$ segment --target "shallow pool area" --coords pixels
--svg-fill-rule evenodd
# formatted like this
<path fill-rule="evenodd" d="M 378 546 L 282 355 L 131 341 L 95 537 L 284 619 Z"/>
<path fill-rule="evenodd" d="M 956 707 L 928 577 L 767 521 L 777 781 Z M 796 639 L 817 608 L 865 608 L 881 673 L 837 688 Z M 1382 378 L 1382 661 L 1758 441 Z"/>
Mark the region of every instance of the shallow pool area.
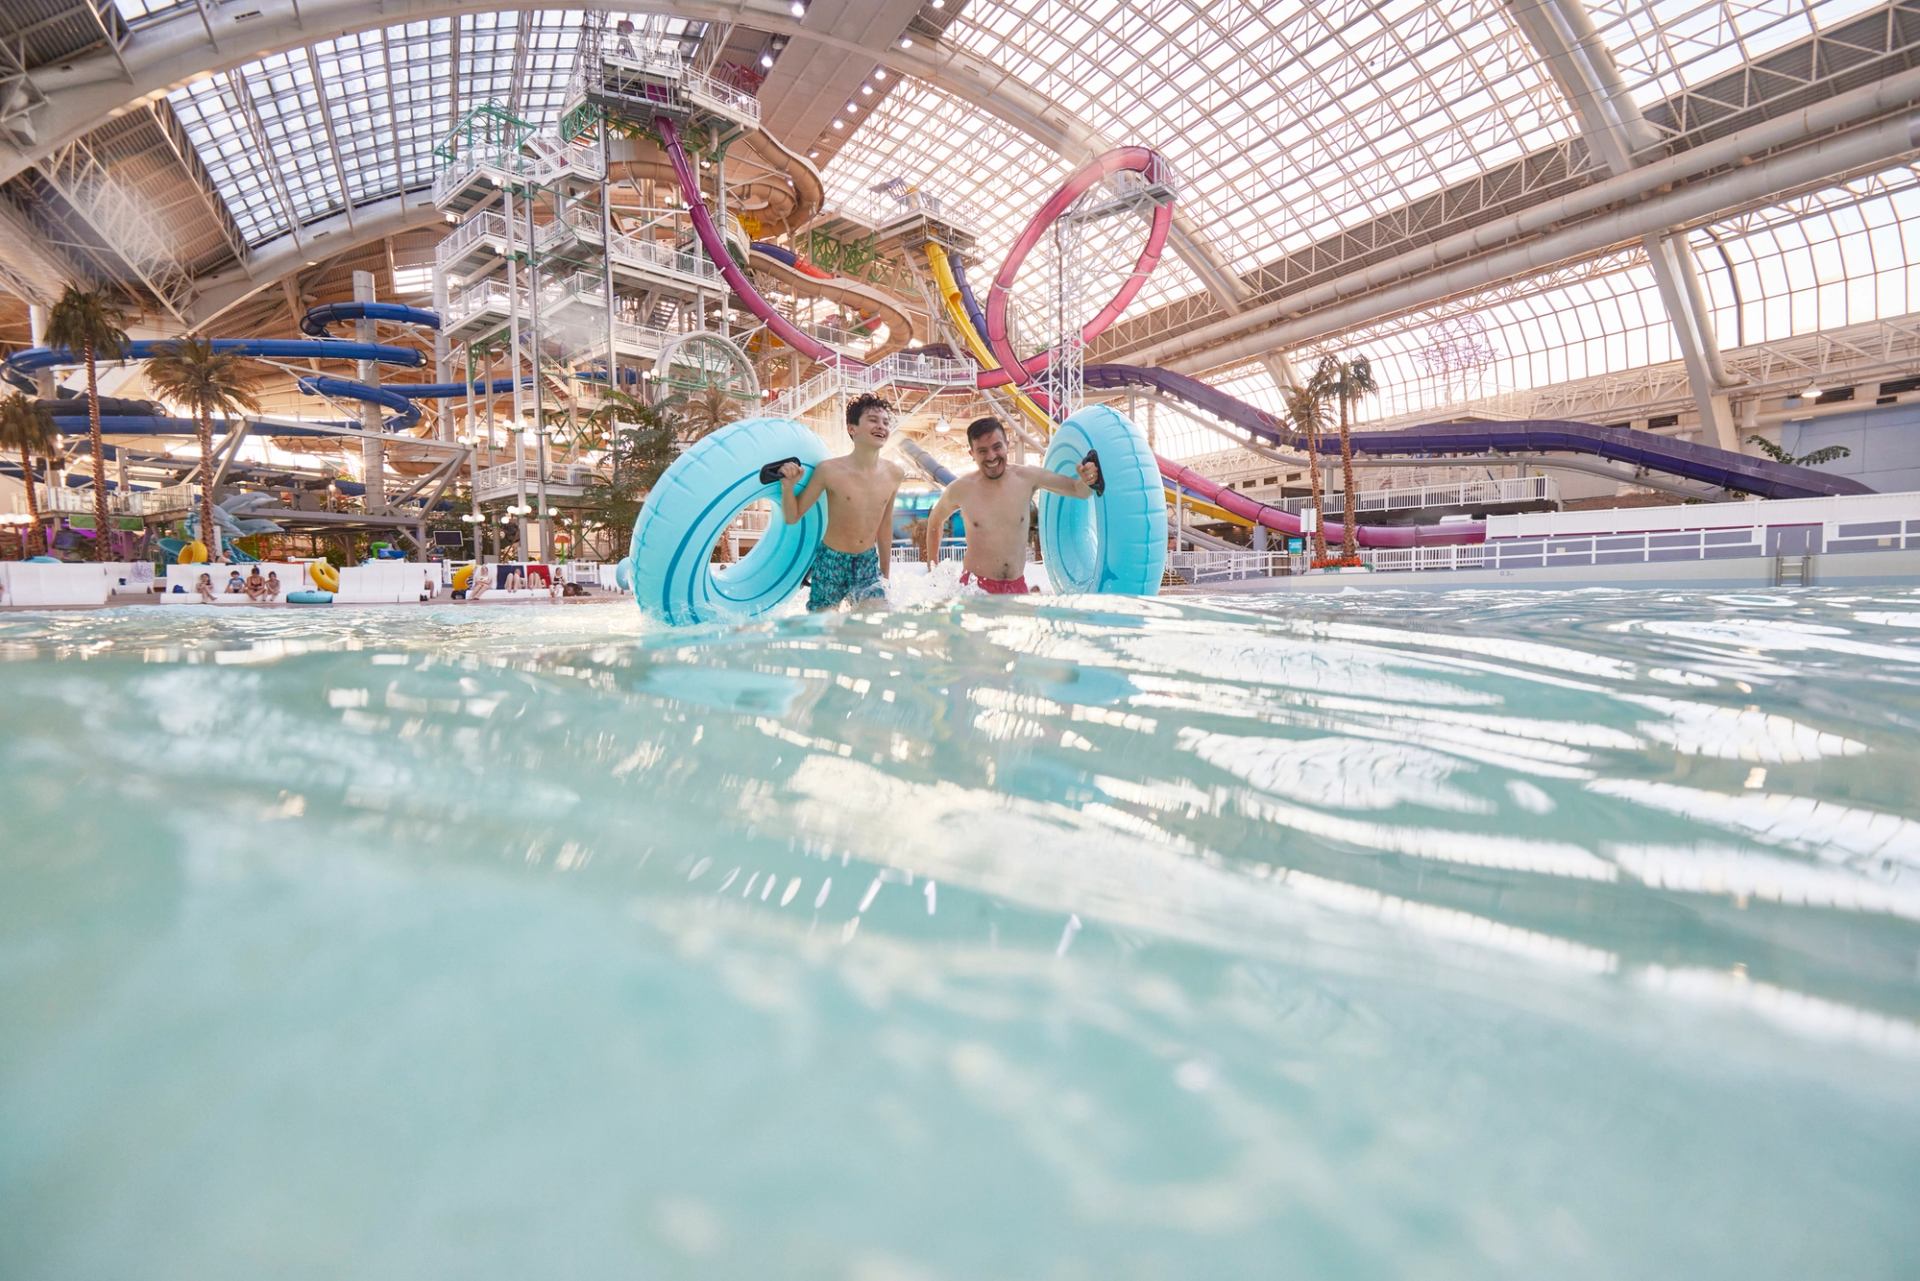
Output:
<path fill-rule="evenodd" d="M 927 599 L 906 609 L 667 630 L 625 604 L 263 612 L 144 608 L 0 617 L 0 1278 L 251 1277 L 1344 1278 L 1901 1277 L 1920 1247 L 1920 591 L 1819 588 L 1768 593 L 1376 591 L 1333 597 Z"/>

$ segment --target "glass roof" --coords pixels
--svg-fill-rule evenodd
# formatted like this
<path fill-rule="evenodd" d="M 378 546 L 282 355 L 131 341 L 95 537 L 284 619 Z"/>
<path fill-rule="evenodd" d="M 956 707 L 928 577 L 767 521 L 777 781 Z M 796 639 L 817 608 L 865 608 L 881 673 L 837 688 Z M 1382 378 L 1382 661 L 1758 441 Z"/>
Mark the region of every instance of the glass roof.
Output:
<path fill-rule="evenodd" d="M 548 10 L 534 12 L 478 13 L 365 31 L 255 60 L 174 91 L 168 97 L 248 244 L 257 246 L 288 233 L 292 227 L 431 183 L 436 168 L 432 148 L 451 129 L 458 112 L 475 103 L 495 99 L 537 125 L 548 122 L 565 97 L 582 17 L 578 11 Z M 667 22 L 670 35 L 699 29 L 700 24 L 674 19 Z"/>
<path fill-rule="evenodd" d="M 1318 6 L 1231 4 L 1194 0 L 972 0 L 943 36 L 1059 104 L 1116 143 L 1146 143 L 1166 153 L 1181 176 L 1180 206 L 1233 272 L 1245 271 L 1578 132 L 1568 109 L 1499 0 L 1331 0 Z M 434 145 L 464 108 L 492 99 L 539 125 L 549 122 L 564 96 L 582 16 L 576 9 L 462 13 L 365 32 L 258 59 L 174 91 L 169 99 L 248 243 L 259 247 L 301 224 L 432 182 Z M 1468 394 L 1521 390 L 1678 358 L 1645 258 L 1635 251 L 1571 267 L 1343 337 L 1336 346 L 1372 355 L 1385 390 L 1369 413 L 1376 419 L 1433 408 Z M 1920 177 L 1907 166 L 1697 230 L 1688 236 L 1726 348 L 1920 311 Z M 830 202 L 868 206 L 878 185 L 900 178 L 973 213 L 981 239 L 972 276 L 981 288 L 1036 205 L 1066 176 L 1067 163 L 1002 121 L 929 83 L 892 81 L 858 116 L 824 174 Z M 1644 107 L 1877 7 L 1873 0 L 1585 0 L 1633 93 Z M 1140 246 L 1140 223 L 1114 219 L 1086 245 L 1088 311 L 1113 290 Z M 1197 277 L 1170 251 L 1134 306 L 1136 311 L 1201 291 Z M 1277 400 L 1265 370 L 1228 371 L 1222 385 L 1262 404 Z M 169 0 L 115 0 L 130 20 L 178 7 Z M 1030 302 L 1046 271 L 1038 255 L 1023 290 Z M 703 29 L 673 18 L 676 35 Z"/>
<path fill-rule="evenodd" d="M 1682 359 L 1644 252 L 1636 248 L 1343 335 L 1323 349 L 1369 356 L 1382 390 L 1364 410 L 1371 422 Z M 1709 299 L 1718 345 L 1725 350 L 1839 329 L 1920 311 L 1920 167 L 1902 166 L 1693 232 L 1689 240 Z M 1209 379 L 1230 393 L 1275 413 L 1281 396 L 1264 368 L 1250 364 Z M 1220 447 L 1222 438 L 1205 430 L 1182 440 L 1194 452 Z M 1298 367 L 1311 367 L 1319 349 L 1292 353 Z"/>
<path fill-rule="evenodd" d="M 865 117 L 822 174 L 830 204 L 857 207 L 875 202 L 874 188 L 900 178 L 960 211 L 980 235 L 968 276 L 984 306 L 988 283 L 1028 220 L 1071 172 L 1065 160 L 990 115 L 931 85 L 901 82 Z M 1144 225 L 1129 218 L 1102 222 L 1083 244 L 1079 256 L 1085 267 L 1081 283 L 1089 317 L 1115 291 L 1137 257 L 1144 239 Z M 1167 251 L 1131 309 L 1137 311 L 1200 290 L 1200 282 L 1177 256 Z M 1051 295 L 1050 263 L 1044 249 L 1029 259 L 1016 296 L 1032 301 Z"/>
<path fill-rule="evenodd" d="M 1905 165 L 1696 231 L 1690 239 L 1710 298 L 1717 335 L 1723 347 L 1781 340 L 1920 311 L 1920 169 Z"/>
<path fill-rule="evenodd" d="M 1102 0 L 990 0 L 968 4 L 945 37 L 1057 101 L 1117 143 L 1146 143 L 1164 152 L 1185 178 L 1182 202 L 1235 272 L 1242 271 L 1573 134 L 1574 122 L 1499 0 L 1334 0 L 1314 5 L 1223 4 L 1189 0 L 1136 4 Z"/>
<path fill-rule="evenodd" d="M 1883 7 L 1884 0 L 1583 0 L 1598 33 L 1610 50 L 1627 86 L 1644 108 L 1869 10 Z"/>

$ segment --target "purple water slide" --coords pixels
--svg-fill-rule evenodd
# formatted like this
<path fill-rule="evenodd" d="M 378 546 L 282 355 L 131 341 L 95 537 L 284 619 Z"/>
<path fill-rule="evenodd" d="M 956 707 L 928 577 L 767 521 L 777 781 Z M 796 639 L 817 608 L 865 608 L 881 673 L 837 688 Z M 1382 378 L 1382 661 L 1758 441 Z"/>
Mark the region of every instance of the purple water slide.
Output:
<path fill-rule="evenodd" d="M 1392 431 L 1352 433 L 1353 452 L 1373 456 L 1443 458 L 1452 455 L 1499 453 L 1532 454 L 1586 454 L 1766 498 L 1824 497 L 1874 492 L 1852 478 L 1674 439 L 1646 431 L 1552 419 L 1429 424 Z M 1127 365 L 1091 365 L 1085 371 L 1086 387 L 1110 390 L 1133 386 L 1160 392 L 1286 449 L 1304 449 L 1304 441 L 1278 418 L 1194 378 L 1167 370 Z"/>
<path fill-rule="evenodd" d="M 698 237 L 709 258 L 748 311 L 766 324 L 775 337 L 812 360 L 841 368 L 862 368 L 864 363 L 831 348 L 793 325 L 764 299 L 728 253 L 724 238 L 714 223 L 672 120 L 657 116 L 654 122 L 664 143 Z"/>

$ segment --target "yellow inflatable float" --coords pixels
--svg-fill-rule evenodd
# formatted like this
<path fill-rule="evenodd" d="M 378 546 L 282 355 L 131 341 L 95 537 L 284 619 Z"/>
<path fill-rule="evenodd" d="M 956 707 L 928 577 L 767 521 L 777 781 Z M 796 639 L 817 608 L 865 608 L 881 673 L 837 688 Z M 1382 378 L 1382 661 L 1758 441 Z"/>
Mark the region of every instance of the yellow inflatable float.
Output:
<path fill-rule="evenodd" d="M 186 564 L 195 564 L 206 563 L 209 558 L 209 550 L 206 544 L 200 540 L 196 539 L 183 544 L 177 555 L 177 563 Z"/>
<path fill-rule="evenodd" d="M 307 571 L 315 586 L 320 590 L 328 592 L 337 592 L 339 588 L 339 571 L 323 559 L 308 562 Z"/>
<path fill-rule="evenodd" d="M 451 588 L 456 592 L 467 591 L 475 570 L 475 565 L 469 564 L 454 571 L 451 577 Z"/>

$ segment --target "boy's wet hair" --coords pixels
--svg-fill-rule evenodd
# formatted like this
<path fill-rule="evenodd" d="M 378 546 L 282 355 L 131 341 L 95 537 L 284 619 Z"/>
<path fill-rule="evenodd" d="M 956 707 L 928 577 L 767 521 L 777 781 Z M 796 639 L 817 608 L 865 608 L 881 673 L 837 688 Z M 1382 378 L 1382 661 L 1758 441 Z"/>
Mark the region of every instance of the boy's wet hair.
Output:
<path fill-rule="evenodd" d="M 874 393 L 867 393 L 856 398 L 848 404 L 846 411 L 846 425 L 850 428 L 857 426 L 863 414 L 868 410 L 877 408 L 884 410 L 891 415 L 895 412 L 895 408 L 890 401 Z"/>
<path fill-rule="evenodd" d="M 995 432 L 1005 433 L 1005 426 L 997 417 L 985 416 L 968 423 L 966 434 L 970 446 Z"/>

